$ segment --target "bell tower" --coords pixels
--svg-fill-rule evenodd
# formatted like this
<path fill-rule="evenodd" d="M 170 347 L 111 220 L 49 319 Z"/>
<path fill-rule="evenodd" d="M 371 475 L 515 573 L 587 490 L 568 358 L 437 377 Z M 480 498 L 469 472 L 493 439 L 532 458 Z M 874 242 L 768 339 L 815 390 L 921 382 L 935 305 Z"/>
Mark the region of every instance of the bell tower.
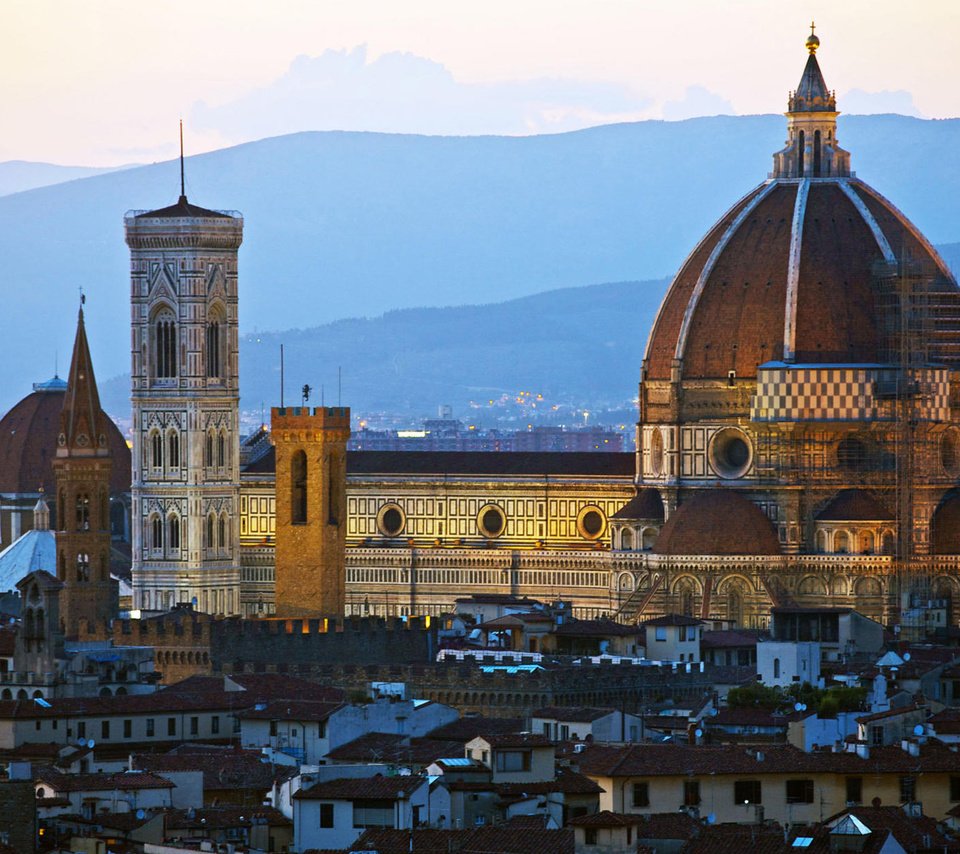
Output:
<path fill-rule="evenodd" d="M 110 539 L 109 494 L 112 463 L 107 436 L 105 416 L 101 409 L 85 330 L 83 310 L 81 306 L 64 404 L 61 412 L 57 451 L 53 463 L 57 487 L 56 532 L 57 578 L 63 585 L 60 595 L 60 610 L 65 638 L 77 638 L 82 622 L 97 625 L 115 616 L 118 605 L 118 585 L 110 578 L 109 565 Z"/>
<path fill-rule="evenodd" d="M 350 410 L 346 407 L 323 407 L 312 410 L 305 408 L 273 408 L 271 412 L 271 440 L 275 446 L 276 462 L 275 489 L 276 495 L 275 598 L 276 615 L 283 617 L 328 616 L 342 618 L 345 610 L 346 478 L 346 446 L 350 433 Z"/>
<path fill-rule="evenodd" d="M 158 210 L 129 212 L 125 218 L 125 233 L 131 256 L 131 392 L 133 419 L 132 487 L 132 533 L 134 608 L 160 611 L 187 602 L 206 613 L 228 615 L 240 613 L 239 500 L 238 253 L 242 240 L 243 218 L 236 212 L 209 210 L 189 203 L 182 187 L 178 203 Z"/>

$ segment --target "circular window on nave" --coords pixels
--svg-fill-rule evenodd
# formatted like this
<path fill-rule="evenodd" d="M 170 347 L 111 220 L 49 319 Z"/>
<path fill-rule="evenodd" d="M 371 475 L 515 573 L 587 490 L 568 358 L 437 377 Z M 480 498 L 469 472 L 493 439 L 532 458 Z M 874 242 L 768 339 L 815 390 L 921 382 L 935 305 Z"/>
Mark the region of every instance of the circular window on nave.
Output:
<path fill-rule="evenodd" d="M 733 427 L 726 427 L 718 431 L 711 439 L 709 449 L 709 462 L 715 473 L 722 478 L 731 479 L 742 477 L 749 469 L 752 462 L 752 449 L 749 437 L 740 429 Z"/>
<path fill-rule="evenodd" d="M 504 532 L 506 525 L 506 518 L 502 508 L 494 504 L 487 504 L 482 507 L 479 512 L 477 518 L 478 529 L 483 536 L 491 539 L 498 537 Z"/>
<path fill-rule="evenodd" d="M 377 527 L 381 534 L 387 537 L 396 537 L 403 533 L 406 523 L 406 517 L 404 511 L 398 504 L 393 503 L 389 503 L 382 506 L 379 511 L 377 517 Z"/>
<path fill-rule="evenodd" d="M 605 515 L 601 509 L 594 505 L 587 505 L 580 510 L 577 519 L 577 528 L 579 533 L 583 538 L 591 540 L 597 540 L 605 533 L 607 525 L 607 520 Z"/>

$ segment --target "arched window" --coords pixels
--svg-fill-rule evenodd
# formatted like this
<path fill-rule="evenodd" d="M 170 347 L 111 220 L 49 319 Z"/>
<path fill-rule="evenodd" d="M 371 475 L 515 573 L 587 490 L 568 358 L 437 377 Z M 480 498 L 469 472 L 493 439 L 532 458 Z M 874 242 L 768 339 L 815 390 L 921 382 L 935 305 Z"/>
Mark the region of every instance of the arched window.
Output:
<path fill-rule="evenodd" d="M 206 548 L 209 550 L 216 550 L 215 532 L 214 517 L 211 513 L 207 518 L 206 523 Z"/>
<path fill-rule="evenodd" d="M 176 515 L 170 515 L 168 523 L 169 531 L 168 538 L 168 542 L 170 550 L 175 551 L 179 550 L 180 546 L 180 518 Z"/>
<path fill-rule="evenodd" d="M 89 530 L 90 524 L 90 503 L 89 496 L 85 493 L 79 493 L 76 499 L 76 530 L 83 531 Z"/>
<path fill-rule="evenodd" d="M 151 432 L 150 436 L 151 450 L 151 467 L 155 469 L 162 469 L 163 465 L 163 441 L 160 432 L 155 430 Z"/>
<path fill-rule="evenodd" d="M 801 129 L 798 136 L 798 177 L 804 177 L 805 167 L 805 132 Z"/>
<path fill-rule="evenodd" d="M 180 446 L 179 433 L 175 430 L 171 430 L 168 435 L 168 463 L 170 468 L 175 469 L 180 467 Z"/>
<path fill-rule="evenodd" d="M 222 343 L 221 341 L 223 329 L 220 317 L 215 313 L 206 327 L 206 377 L 211 378 L 221 378 Z"/>
<path fill-rule="evenodd" d="M 177 333 L 175 317 L 171 311 L 165 310 L 157 315 L 154 324 L 154 354 L 156 378 L 161 379 L 169 379 L 177 377 Z"/>
<path fill-rule="evenodd" d="M 837 531 L 834 535 L 834 553 L 848 553 L 850 549 L 849 535 L 844 531 Z"/>
<path fill-rule="evenodd" d="M 776 679 L 780 678 L 781 667 L 779 658 L 774 658 L 773 663 L 773 678 Z"/>
<path fill-rule="evenodd" d="M 821 177 L 821 131 L 817 129 L 814 133 L 813 160 L 813 177 Z"/>
<path fill-rule="evenodd" d="M 217 467 L 223 469 L 226 464 L 226 437 L 224 432 L 220 432 L 217 437 Z"/>
<path fill-rule="evenodd" d="M 629 551 L 633 548 L 633 538 L 631 529 L 623 528 L 621 535 L 621 549 Z"/>
<path fill-rule="evenodd" d="M 205 451 L 205 466 L 208 468 L 212 468 L 214 464 L 214 438 L 212 430 L 206 434 Z"/>
<path fill-rule="evenodd" d="M 90 575 L 90 571 L 89 558 L 88 554 L 82 552 L 77 554 L 76 580 L 79 582 L 85 582 L 89 581 Z"/>
<path fill-rule="evenodd" d="M 300 450 L 294 453 L 291 462 L 291 524 L 306 524 L 307 520 L 307 459 L 304 451 Z"/>
<path fill-rule="evenodd" d="M 151 518 L 151 548 L 156 551 L 162 550 L 163 546 L 163 524 L 161 519 L 157 514 Z"/>
<path fill-rule="evenodd" d="M 218 524 L 218 546 L 221 551 L 226 550 L 228 546 L 227 537 L 227 518 L 225 514 L 223 514 L 219 517 Z"/>

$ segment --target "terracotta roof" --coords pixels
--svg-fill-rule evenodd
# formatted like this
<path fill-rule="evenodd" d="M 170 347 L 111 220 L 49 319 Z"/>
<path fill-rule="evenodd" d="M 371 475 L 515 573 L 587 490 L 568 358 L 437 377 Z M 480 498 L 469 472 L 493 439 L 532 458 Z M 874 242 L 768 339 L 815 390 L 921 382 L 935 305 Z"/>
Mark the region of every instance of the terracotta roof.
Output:
<path fill-rule="evenodd" d="M 147 789 L 166 789 L 175 787 L 171 781 L 156 774 L 138 770 L 113 773 L 95 773 L 65 774 L 48 767 L 40 766 L 35 771 L 36 783 L 49 786 L 57 792 L 88 791 L 125 791 Z"/>
<path fill-rule="evenodd" d="M 14 405 L 0 420 L 0 492 L 21 493 L 36 493 L 41 486 L 48 496 L 56 496 L 56 486 L 51 462 L 57 451 L 61 412 L 66 398 L 66 387 L 58 387 L 31 393 Z M 112 458 L 110 488 L 113 493 L 129 492 L 131 487 L 131 453 L 120 431 L 106 414 L 102 414 L 108 445 Z"/>
<path fill-rule="evenodd" d="M 276 808 L 263 806 L 247 806 L 227 806 L 196 808 L 188 810 L 173 810 L 166 813 L 165 824 L 166 829 L 187 830 L 197 828 L 206 830 L 239 827 L 252 827 L 256 818 L 256 823 L 265 823 L 271 827 L 292 827 L 292 821 Z"/>
<path fill-rule="evenodd" d="M 697 626 L 705 624 L 703 620 L 684 615 L 676 614 L 669 614 L 647 620 L 642 623 L 643 627 L 651 626 L 656 627 L 660 626 L 664 627 L 675 626 Z"/>
<path fill-rule="evenodd" d="M 629 827 L 644 823 L 645 816 L 638 814 L 627 814 L 615 813 L 605 810 L 595 814 L 579 816 L 570 820 L 569 825 L 576 827 L 609 828 L 607 827 Z"/>
<path fill-rule="evenodd" d="M 411 841 L 415 852 L 426 854 L 447 854 L 452 850 L 464 854 L 574 854 L 574 834 L 570 828 L 554 830 L 504 825 L 463 830 L 448 830 L 418 829 L 413 831 L 388 829 L 368 830 L 351 846 L 350 851 L 374 850 L 382 854 L 407 854 L 411 849 Z"/>
<path fill-rule="evenodd" d="M 181 752 L 161 754 L 133 754 L 132 761 L 134 767 L 159 774 L 190 771 L 202 773 L 204 791 L 235 789 L 266 791 L 270 789 L 275 779 L 283 779 L 290 770 L 279 766 L 275 767 L 264 761 L 260 751 L 231 748 L 214 748 L 192 752 Z"/>
<path fill-rule="evenodd" d="M 635 473 L 635 456 L 631 453 L 550 452 L 429 452 L 415 451 L 393 452 L 369 451 L 347 451 L 347 475 L 469 475 L 516 476 L 543 475 L 632 478 Z M 265 455 L 245 468 L 244 472 L 269 474 L 275 472 L 275 449 L 271 448 Z"/>
<path fill-rule="evenodd" d="M 789 722 L 803 719 L 809 717 L 807 713 L 790 710 L 789 712 L 780 713 L 766 709 L 754 708 L 734 708 L 726 707 L 718 710 L 717 714 L 704 719 L 704 723 L 707 727 L 716 726 L 747 726 L 786 727 Z"/>
<path fill-rule="evenodd" d="M 363 778 L 340 778 L 318 782 L 301 789 L 292 796 L 296 799 L 309 800 L 325 799 L 330 800 L 348 800 L 364 798 L 396 800 L 401 792 L 403 797 L 408 796 L 428 783 L 427 778 L 417 775 L 405 775 L 385 776 L 379 775 Z"/>
<path fill-rule="evenodd" d="M 0 719 L 58 718 L 95 715 L 106 717 L 154 712 L 205 710 L 222 710 L 226 712 L 240 710 L 254 703 L 255 699 L 238 692 L 200 693 L 184 693 L 159 691 L 151 694 L 131 694 L 111 697 L 65 698 L 58 699 L 48 708 L 39 706 L 31 700 L 0 700 Z"/>
<path fill-rule="evenodd" d="M 603 618 L 580 620 L 570 619 L 560 624 L 554 631 L 555 635 L 563 637 L 589 637 L 622 636 L 626 637 L 635 636 L 642 633 L 642 629 L 636 625 L 629 625 L 617 622 L 611 619 Z"/>
<path fill-rule="evenodd" d="M 928 718 L 927 723 L 930 724 L 938 735 L 960 735 L 960 708 L 952 708 L 947 708 Z"/>
<path fill-rule="evenodd" d="M 680 840 L 689 839 L 697 835 L 702 825 L 686 813 L 677 812 L 675 813 L 655 813 L 644 816 L 645 822 L 637 831 L 637 838 L 645 840 Z"/>
<path fill-rule="evenodd" d="M 425 765 L 442 757 L 459 757 L 463 755 L 463 743 L 459 741 L 428 738 L 417 738 L 396 734 L 373 732 L 359 737 L 330 751 L 325 758 L 338 762 L 380 762 L 385 761 L 410 763 L 414 765 Z"/>
<path fill-rule="evenodd" d="M 920 757 L 913 757 L 898 746 L 871 748 L 869 759 L 864 759 L 851 752 L 824 752 L 806 753 L 788 745 L 765 746 L 754 750 L 731 749 L 727 747 L 695 746 L 683 744 L 643 745 L 621 747 L 593 744 L 579 754 L 578 765 L 581 772 L 590 776 L 660 776 L 716 774 L 812 773 L 860 774 L 868 772 L 948 772 L 956 770 L 958 755 L 937 741 L 929 741 L 920 748 Z M 757 759 L 758 751 L 763 758 Z"/>
<path fill-rule="evenodd" d="M 817 521 L 881 521 L 894 519 L 893 515 L 875 498 L 866 491 L 859 489 L 846 489 L 838 493 L 816 516 Z"/>
<path fill-rule="evenodd" d="M 498 734 L 522 732 L 525 728 L 525 718 L 496 718 L 477 715 L 478 716 L 467 716 L 440 727 L 430 732 L 427 736 L 432 739 L 453 740 L 465 743 L 479 736 L 485 737 Z"/>
<path fill-rule="evenodd" d="M 864 854 L 877 854 L 882 850 L 887 850 L 889 837 L 893 837 L 902 849 L 909 851 L 960 851 L 960 841 L 943 833 L 935 819 L 927 815 L 909 816 L 902 806 L 862 806 L 848 809 L 829 817 L 819 825 L 809 830 L 797 831 L 792 836 L 805 836 L 813 841 L 803 849 L 814 854 L 828 854 L 835 850 L 831 837 L 831 831 L 848 816 L 852 816 L 870 831 L 859 850 Z"/>
<path fill-rule="evenodd" d="M 937 508 L 931 520 L 932 534 L 932 550 L 934 554 L 960 554 L 960 494 L 949 494 Z M 2 422 L 0 422 L 0 429 L 2 429 Z"/>
<path fill-rule="evenodd" d="M 291 700 L 279 700 L 253 706 L 237 716 L 244 719 L 303 721 L 324 721 L 337 711 L 346 707 L 344 703 L 338 702 L 303 700 Z"/>
<path fill-rule="evenodd" d="M 706 630 L 702 633 L 701 642 L 701 649 L 716 648 L 732 648 L 748 646 L 756 646 L 762 637 L 769 637 L 769 633 L 758 630 L 730 629 L 732 630 Z"/>
<path fill-rule="evenodd" d="M 616 709 L 608 708 L 574 707 L 547 706 L 531 711 L 531 717 L 541 719 L 552 719 L 561 721 L 582 722 L 591 722 L 615 713 Z"/>
<path fill-rule="evenodd" d="M 794 851 L 785 842 L 783 827 L 773 822 L 760 825 L 754 824 L 727 824 L 705 825 L 700 828 L 698 835 L 686 842 L 681 849 L 682 854 L 729 854 L 733 851 L 748 851 L 752 854 L 783 854 Z"/>
<path fill-rule="evenodd" d="M 779 555 L 781 551 L 778 536 L 771 522 L 757 505 L 733 490 L 724 488 L 712 488 L 697 492 L 680 504 L 663 526 L 653 547 L 655 553 L 667 555 Z"/>
<path fill-rule="evenodd" d="M 514 798 L 521 796 L 557 793 L 572 794 L 599 794 L 604 791 L 598 784 L 581 773 L 565 768 L 558 768 L 553 780 L 536 782 L 508 783 L 495 784 L 495 790 L 504 798 Z"/>
<path fill-rule="evenodd" d="M 498 749 L 533 747 L 551 747 L 553 742 L 544 735 L 539 733 L 522 732 L 518 733 L 495 734 L 479 736 L 493 748 Z"/>
<path fill-rule="evenodd" d="M 611 516 L 612 519 L 635 520 L 650 520 L 660 522 L 664 521 L 664 512 L 663 503 L 658 491 L 650 486 L 638 490 L 637 494 L 630 501 Z"/>
<path fill-rule="evenodd" d="M 908 706 L 893 708 L 880 712 L 869 714 L 856 718 L 856 723 L 867 723 L 892 717 L 896 717 L 904 714 L 908 714 L 927 708 L 914 704 Z"/>

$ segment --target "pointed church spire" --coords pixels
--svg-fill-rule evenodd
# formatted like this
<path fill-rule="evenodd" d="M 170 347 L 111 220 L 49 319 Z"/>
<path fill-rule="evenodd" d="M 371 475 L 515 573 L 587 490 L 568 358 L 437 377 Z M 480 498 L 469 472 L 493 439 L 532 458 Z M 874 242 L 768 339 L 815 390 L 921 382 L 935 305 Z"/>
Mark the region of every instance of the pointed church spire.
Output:
<path fill-rule="evenodd" d="M 85 328 L 83 306 L 86 298 L 82 297 L 78 317 L 77 329 L 64 403 L 61 413 L 61 430 L 58 442 L 57 457 L 75 454 L 104 456 L 109 454 L 104 423 Z"/>
<path fill-rule="evenodd" d="M 811 22 L 811 33 L 805 44 L 809 54 L 798 88 L 790 94 L 788 102 L 788 138 L 786 147 L 774 155 L 774 168 L 771 178 L 829 178 L 850 176 L 850 154 L 837 145 L 836 128 L 837 111 L 835 93 L 828 89 L 815 54 L 820 45 L 820 39 L 815 33 L 815 25 Z"/>

